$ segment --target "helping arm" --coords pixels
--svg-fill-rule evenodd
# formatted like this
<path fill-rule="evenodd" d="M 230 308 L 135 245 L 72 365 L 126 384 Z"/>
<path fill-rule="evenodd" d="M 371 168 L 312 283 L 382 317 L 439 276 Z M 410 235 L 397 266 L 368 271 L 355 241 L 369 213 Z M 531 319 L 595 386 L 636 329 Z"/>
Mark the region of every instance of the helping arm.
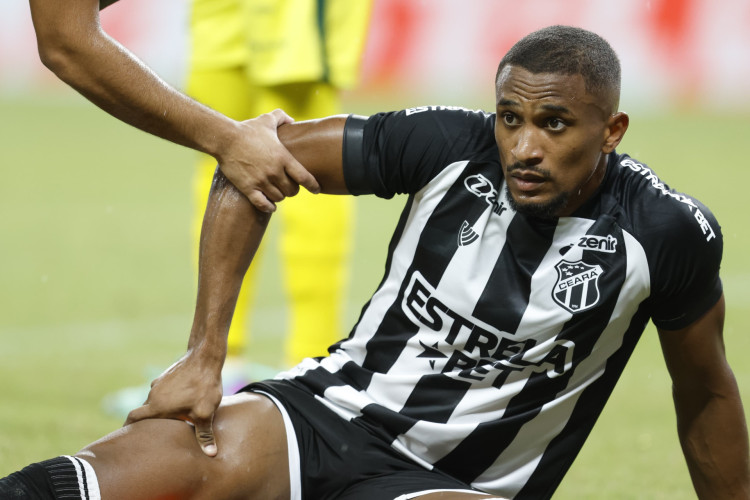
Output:
<path fill-rule="evenodd" d="M 314 193 L 319 190 L 315 179 L 281 145 L 276 136 L 276 126 L 292 121 L 286 114 L 278 110 L 253 120 L 237 122 L 191 99 L 169 85 L 124 47 L 105 33 L 99 23 L 99 0 L 29 0 L 41 61 L 61 79 L 99 107 L 119 119 L 144 131 L 213 156 L 229 179 L 262 211 L 274 211 L 274 202 L 297 193 L 299 183 Z"/>
<path fill-rule="evenodd" d="M 152 383 L 152 388 L 144 405 L 130 412 L 125 425 L 148 418 L 169 418 L 185 420 L 194 424 L 197 439 L 205 453 L 210 456 L 216 455 L 217 449 L 212 427 L 213 415 L 222 398 L 221 370 L 226 356 L 228 330 L 244 275 L 261 240 L 270 216 L 255 209 L 245 197 L 217 170 L 210 192 L 200 238 L 198 293 L 193 323 L 186 353 Z M 346 193 L 342 163 L 342 142 L 345 117 L 334 117 L 327 119 L 287 125 L 280 128 L 279 134 L 285 146 L 320 179 L 321 186 L 329 193 Z"/>
<path fill-rule="evenodd" d="M 750 499 L 750 473 L 748 453 L 748 436 L 744 412 L 736 381 L 726 359 L 723 340 L 724 300 L 723 295 L 718 303 L 701 318 L 684 329 L 673 331 L 659 329 L 660 340 L 665 360 L 673 382 L 673 395 L 677 418 L 678 434 L 695 490 L 700 498 L 711 499 Z"/>

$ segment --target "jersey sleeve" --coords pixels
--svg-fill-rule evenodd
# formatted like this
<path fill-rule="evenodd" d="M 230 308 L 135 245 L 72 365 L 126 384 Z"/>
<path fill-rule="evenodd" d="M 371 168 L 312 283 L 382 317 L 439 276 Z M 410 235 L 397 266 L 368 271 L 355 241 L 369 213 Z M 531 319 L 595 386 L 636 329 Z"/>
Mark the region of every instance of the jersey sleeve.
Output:
<path fill-rule="evenodd" d="M 396 194 L 416 193 L 444 168 L 457 161 L 476 159 L 484 155 L 498 157 L 494 139 L 494 115 L 482 112 L 456 108 L 426 107 L 379 114 L 368 117 L 350 116 L 345 126 L 343 152 L 344 176 L 349 191 L 355 195 L 372 194 L 389 199 Z"/>
<path fill-rule="evenodd" d="M 717 303 L 722 293 L 722 285 L 719 274 L 723 248 L 721 229 L 716 219 L 709 209 L 699 202 L 683 196 L 680 202 L 670 200 L 669 210 L 651 214 L 659 223 L 660 230 L 651 237 L 659 239 L 657 259 L 652 269 L 654 276 L 652 283 L 653 322 L 659 329 L 672 330 L 684 328 L 698 319 Z"/>

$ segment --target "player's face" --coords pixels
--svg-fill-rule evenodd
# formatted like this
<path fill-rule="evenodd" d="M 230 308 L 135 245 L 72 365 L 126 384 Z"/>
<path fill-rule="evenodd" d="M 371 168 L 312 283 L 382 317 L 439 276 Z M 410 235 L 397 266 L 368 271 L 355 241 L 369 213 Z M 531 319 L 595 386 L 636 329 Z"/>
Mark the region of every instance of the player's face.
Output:
<path fill-rule="evenodd" d="M 600 98 L 586 92 L 583 76 L 548 73 L 534 74 L 520 67 L 506 66 L 499 75 L 496 84 L 497 115 L 495 133 L 511 205 L 519 212 L 542 217 L 568 216 L 593 194 L 603 179 L 606 167 L 606 154 L 613 150 L 627 127 L 627 115 L 620 113 L 612 115 Z"/>

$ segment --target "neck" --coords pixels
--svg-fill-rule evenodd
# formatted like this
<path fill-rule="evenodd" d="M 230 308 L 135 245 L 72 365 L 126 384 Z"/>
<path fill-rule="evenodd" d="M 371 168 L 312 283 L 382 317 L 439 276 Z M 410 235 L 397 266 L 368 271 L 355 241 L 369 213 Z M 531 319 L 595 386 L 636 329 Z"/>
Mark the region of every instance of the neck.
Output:
<path fill-rule="evenodd" d="M 563 215 L 570 215 L 591 197 L 592 197 L 602 182 L 606 172 L 609 154 L 603 154 L 585 181 L 580 184 L 577 192 L 572 193 L 568 204 Z"/>

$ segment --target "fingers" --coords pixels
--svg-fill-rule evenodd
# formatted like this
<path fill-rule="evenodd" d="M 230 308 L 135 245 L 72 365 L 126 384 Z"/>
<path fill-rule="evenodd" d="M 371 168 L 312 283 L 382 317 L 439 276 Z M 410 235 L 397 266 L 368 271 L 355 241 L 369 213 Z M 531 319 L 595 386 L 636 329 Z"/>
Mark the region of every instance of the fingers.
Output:
<path fill-rule="evenodd" d="M 147 403 L 141 406 L 130 411 L 124 424 L 125 425 L 129 425 L 141 420 L 151 418 L 155 415 L 152 409 Z"/>
<path fill-rule="evenodd" d="M 276 203 L 283 201 L 287 197 L 298 195 L 300 184 L 313 194 L 319 193 L 321 189 L 315 177 L 306 170 L 291 154 L 284 150 L 282 155 L 276 157 L 272 160 L 275 166 L 271 171 L 276 173 L 267 173 L 264 181 L 246 184 L 235 183 L 236 187 L 245 194 L 253 205 L 262 212 L 271 213 L 276 210 Z"/>
<path fill-rule="evenodd" d="M 194 421 L 195 433 L 198 442 L 202 450 L 207 456 L 212 457 L 217 456 L 218 450 L 212 426 L 213 415 L 211 415 L 210 419 L 206 420 Z"/>
<path fill-rule="evenodd" d="M 266 113 L 274 120 L 275 129 L 284 124 L 294 123 L 294 119 L 281 109 L 277 108 L 270 113 Z"/>
<path fill-rule="evenodd" d="M 267 179 L 254 188 L 263 193 L 270 202 L 275 203 L 282 201 L 287 197 L 295 196 L 299 191 L 299 184 L 290 178 L 284 170 L 285 166 L 282 164 L 277 167 L 281 172 L 277 174 L 270 174 Z"/>
<path fill-rule="evenodd" d="M 264 195 L 262 191 L 258 190 L 253 190 L 248 196 L 249 201 L 260 211 L 266 213 L 273 213 L 276 209 L 276 204 L 272 202 Z"/>
<path fill-rule="evenodd" d="M 314 176 L 290 153 L 283 146 L 277 150 L 277 157 L 273 160 L 280 168 L 281 166 L 288 177 L 276 181 L 275 186 L 286 196 L 293 196 L 297 194 L 300 185 L 304 187 L 313 194 L 320 193 L 320 187 Z M 276 110 L 261 116 L 268 116 L 273 119 L 274 130 L 283 124 L 292 123 L 295 121 L 281 109 L 274 109 Z M 266 193 L 268 197 L 273 199 L 270 193 Z M 274 199 L 274 201 L 282 201 L 280 200 Z"/>
<path fill-rule="evenodd" d="M 288 176 L 298 185 L 305 187 L 310 192 L 314 194 L 320 193 L 321 189 L 319 184 L 313 175 L 306 169 L 290 154 L 290 160 L 288 161 L 285 169 Z"/>
<path fill-rule="evenodd" d="M 304 187 L 313 194 L 318 194 L 320 191 L 320 187 L 314 176 L 300 163 L 288 151 L 284 150 L 284 154 L 279 160 L 288 176 L 294 183 L 287 186 L 279 186 L 285 192 L 286 196 L 293 196 L 297 194 L 299 185 Z M 294 120 L 281 109 L 276 109 L 269 114 L 275 121 L 275 126 L 277 129 L 281 125 L 294 122 Z M 288 193 L 288 187 L 295 187 L 294 192 Z"/>
<path fill-rule="evenodd" d="M 212 457 L 217 455 L 218 449 L 212 427 L 213 417 L 213 413 L 207 418 L 191 418 L 193 419 L 184 418 L 160 416 L 156 414 L 148 404 L 144 405 L 133 410 L 129 413 L 124 425 L 130 425 L 142 420 L 153 418 L 176 418 L 180 420 L 185 420 L 193 424 L 197 441 L 202 450 L 207 456 Z"/>
<path fill-rule="evenodd" d="M 278 139 L 277 128 L 281 125 L 294 122 L 292 118 L 279 108 L 251 120 L 243 121 L 246 142 L 238 146 L 239 154 L 230 154 L 225 157 L 225 162 L 220 161 L 221 170 L 227 177 L 249 200 L 258 210 L 268 213 L 275 211 L 277 203 L 288 197 L 296 195 L 301 185 L 313 194 L 319 193 L 321 189 L 316 179 L 284 146 Z"/>

